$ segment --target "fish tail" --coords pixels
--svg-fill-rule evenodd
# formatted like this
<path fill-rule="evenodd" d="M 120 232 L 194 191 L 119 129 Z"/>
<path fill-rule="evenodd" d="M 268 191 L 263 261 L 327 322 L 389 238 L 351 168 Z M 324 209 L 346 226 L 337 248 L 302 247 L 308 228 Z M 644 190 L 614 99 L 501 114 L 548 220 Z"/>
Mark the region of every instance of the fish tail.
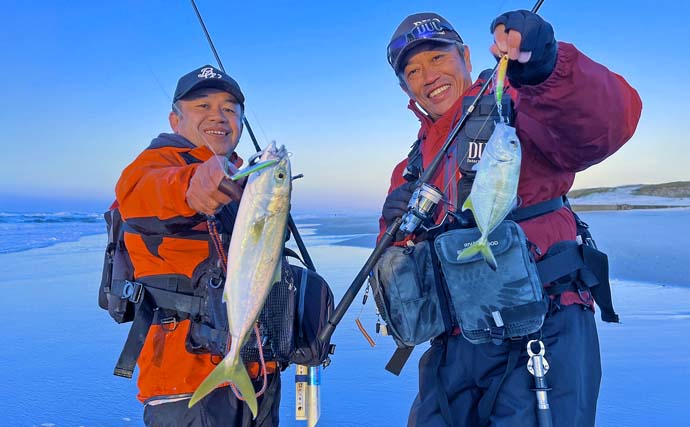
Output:
<path fill-rule="evenodd" d="M 478 253 L 480 253 L 491 269 L 495 271 L 497 268 L 497 263 L 495 258 L 490 248 L 487 236 L 483 236 L 469 247 L 465 249 L 458 253 L 457 259 L 467 258 L 472 256 Z"/>
<path fill-rule="evenodd" d="M 241 358 L 238 353 L 235 357 L 226 356 L 202 382 L 192 396 L 188 406 L 191 407 L 221 384 L 228 381 L 233 383 L 237 388 L 252 412 L 255 419 L 258 411 L 258 405 L 253 385 Z"/>
<path fill-rule="evenodd" d="M 497 262 L 488 244 L 485 244 L 481 249 L 481 253 L 484 259 L 492 270 L 495 271 L 497 270 Z"/>
<path fill-rule="evenodd" d="M 471 197 L 469 196 L 468 196 L 463 204 L 461 208 L 461 211 L 465 211 L 465 210 L 469 209 L 472 211 L 474 211 Z"/>

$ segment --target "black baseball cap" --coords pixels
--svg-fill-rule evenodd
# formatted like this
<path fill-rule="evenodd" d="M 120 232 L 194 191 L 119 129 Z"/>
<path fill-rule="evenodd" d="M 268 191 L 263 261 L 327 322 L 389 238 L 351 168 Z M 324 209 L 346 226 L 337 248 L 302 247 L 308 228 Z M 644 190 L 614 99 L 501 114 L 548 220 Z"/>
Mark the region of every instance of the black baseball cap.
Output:
<path fill-rule="evenodd" d="M 234 96 L 240 105 L 244 105 L 245 98 L 237 82 L 224 72 L 210 65 L 205 65 L 181 77 L 178 81 L 173 100 L 173 104 L 187 95 L 192 91 L 204 88 L 213 88 L 222 90 L 227 92 Z"/>
<path fill-rule="evenodd" d="M 450 44 L 459 42 L 463 44 L 463 40 L 450 23 L 444 18 L 436 13 L 428 12 L 424 12 L 411 15 L 405 18 L 398 27 L 391 38 L 387 48 L 387 57 L 389 63 L 397 74 L 403 64 L 401 62 L 408 51 L 421 43 L 430 41 Z"/>

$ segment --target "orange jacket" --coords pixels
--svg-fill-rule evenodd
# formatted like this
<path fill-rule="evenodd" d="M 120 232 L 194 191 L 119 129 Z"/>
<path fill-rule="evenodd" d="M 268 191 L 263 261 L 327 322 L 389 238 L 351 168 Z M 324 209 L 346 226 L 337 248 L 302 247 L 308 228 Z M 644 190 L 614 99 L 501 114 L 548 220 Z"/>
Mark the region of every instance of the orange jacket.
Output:
<path fill-rule="evenodd" d="M 202 162 L 211 158 L 212 152 L 206 147 L 197 147 L 179 135 L 162 134 L 129 165 L 125 168 L 116 186 L 116 195 L 122 217 L 136 232 L 125 232 L 124 239 L 134 267 L 135 278 L 165 274 L 181 275 L 191 278 L 196 267 L 209 256 L 209 243 L 205 240 L 175 238 L 174 233 L 186 230 L 207 231 L 205 219 L 186 204 L 185 195 L 191 178 L 200 163 L 189 163 L 190 157 Z M 139 372 L 138 381 L 139 390 L 138 399 L 143 402 L 152 397 L 192 393 L 215 366 L 209 354 L 192 354 L 186 351 L 185 342 L 191 321 L 183 320 L 178 324 L 166 325 L 154 324 L 150 328 L 138 361 Z M 155 246 L 148 245 L 141 236 L 146 233 L 163 234 L 163 238 Z M 238 167 L 241 163 L 241 159 L 234 154 L 232 159 Z M 257 370 L 256 366 L 250 366 L 250 372 Z M 219 360 L 214 356 L 213 361 L 217 364 Z"/>

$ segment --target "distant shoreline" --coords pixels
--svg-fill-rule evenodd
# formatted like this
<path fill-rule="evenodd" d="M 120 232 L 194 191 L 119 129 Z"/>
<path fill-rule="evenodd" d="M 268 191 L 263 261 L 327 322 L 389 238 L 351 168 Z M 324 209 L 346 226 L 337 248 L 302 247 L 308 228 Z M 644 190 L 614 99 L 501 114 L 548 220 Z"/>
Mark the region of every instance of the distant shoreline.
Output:
<path fill-rule="evenodd" d="M 641 209 L 657 209 L 680 208 L 690 208 L 690 206 L 678 205 L 647 205 L 649 204 L 641 205 L 620 203 L 622 204 L 572 204 L 571 206 L 573 210 L 577 212 L 600 211 L 609 211 Z"/>

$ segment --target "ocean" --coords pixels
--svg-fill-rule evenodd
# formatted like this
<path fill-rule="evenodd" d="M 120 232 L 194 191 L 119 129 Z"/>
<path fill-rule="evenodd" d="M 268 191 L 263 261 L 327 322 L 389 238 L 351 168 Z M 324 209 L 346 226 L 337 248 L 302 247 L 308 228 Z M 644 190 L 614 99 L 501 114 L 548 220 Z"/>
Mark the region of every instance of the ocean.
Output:
<path fill-rule="evenodd" d="M 32 249 L 50 246 L 61 243 L 75 241 L 84 236 L 105 233 L 105 223 L 102 215 L 94 213 L 67 212 L 47 213 L 20 213 L 0 212 L 0 254 L 24 251 Z"/>
<path fill-rule="evenodd" d="M 0 359 L 3 386 L 0 390 L 0 426 L 142 426 L 142 407 L 136 399 L 136 382 L 113 376 L 112 371 L 130 326 L 114 324 L 106 312 L 98 308 L 96 299 L 106 238 L 104 221 L 99 213 L 0 213 L 0 291 L 6 303 L 0 313 L 5 342 Z M 596 426 L 690 425 L 690 392 L 690 309 L 690 209 L 587 212 L 581 216 L 589 224 L 600 248 L 609 254 L 615 305 L 624 323 L 614 325 L 598 322 L 604 372 Z M 323 371 L 321 426 L 403 426 L 417 387 L 416 364 L 425 347 L 419 346 L 398 378 L 383 369 L 395 347 L 390 339 L 373 333 L 376 315 L 372 299 L 364 306 L 360 294 L 332 337 L 337 349 L 330 366 Z M 338 301 L 371 252 L 377 230 L 377 215 L 298 215 L 294 216 L 319 272 L 328 280 Z M 303 426 L 307 423 L 294 420 L 294 368 L 284 371 L 280 426 Z M 375 339 L 376 347 L 369 346 L 353 322 L 358 316 Z"/>

